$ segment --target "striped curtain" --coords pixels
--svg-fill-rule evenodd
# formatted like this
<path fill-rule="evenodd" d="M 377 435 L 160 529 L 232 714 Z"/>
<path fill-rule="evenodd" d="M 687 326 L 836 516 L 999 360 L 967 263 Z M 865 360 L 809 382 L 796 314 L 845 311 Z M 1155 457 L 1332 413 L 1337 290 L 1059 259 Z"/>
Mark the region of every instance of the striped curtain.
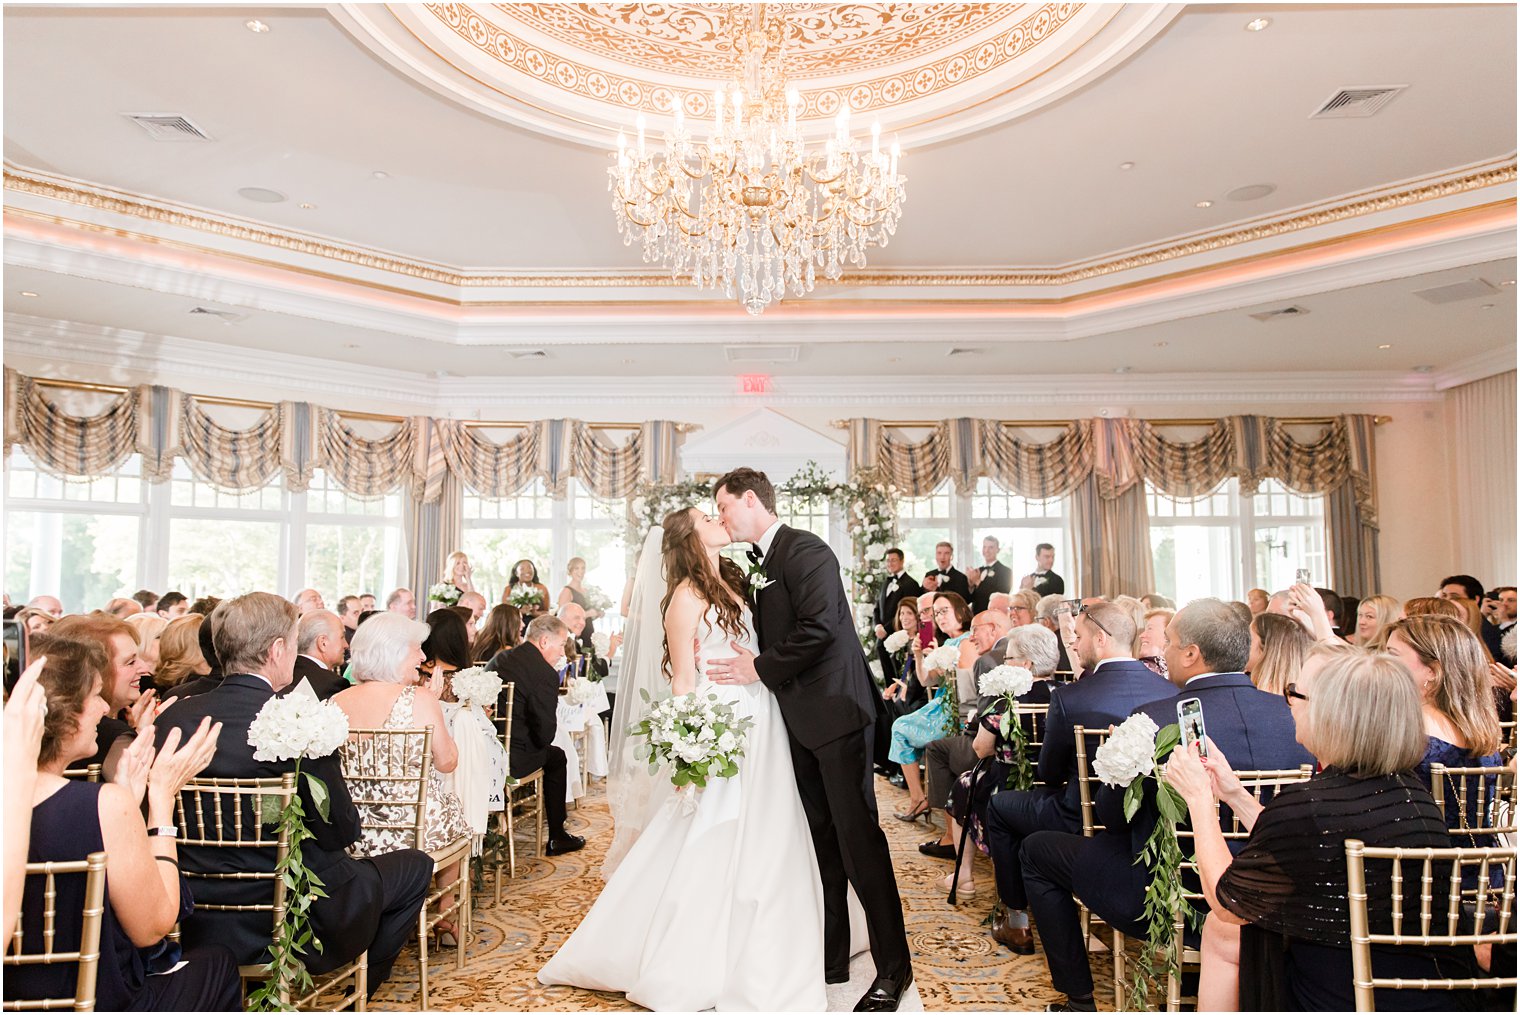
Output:
<path fill-rule="evenodd" d="M 1242 474 L 1244 463 L 1240 453 L 1241 444 L 1238 438 L 1241 417 L 1229 417 L 1217 421 L 1203 437 L 1185 442 L 1170 441 L 1144 419 L 1128 419 L 1114 422 L 1122 424 L 1133 451 L 1138 478 L 1148 481 L 1169 497 L 1192 498 L 1207 495 L 1228 478 Z"/>
<path fill-rule="evenodd" d="M 1517 575 L 1516 444 L 1514 425 L 1517 410 L 1516 371 L 1511 371 L 1450 389 L 1445 393 L 1452 472 L 1450 486 L 1455 535 L 1455 556 L 1450 571 L 1476 575 L 1488 586 L 1515 583 Z M 1441 576 L 1431 575 L 1432 582 Z"/>
<path fill-rule="evenodd" d="M 387 494 L 404 485 L 411 485 L 414 479 L 417 436 L 419 421 L 414 418 L 405 419 L 387 435 L 377 438 L 364 438 L 355 433 L 334 410 L 318 407 L 316 413 L 316 443 L 317 459 L 323 469 L 342 487 L 357 496 L 372 497 Z M 307 406 L 298 403 L 297 414 Z"/>
<path fill-rule="evenodd" d="M 493 442 L 460 420 L 434 420 L 434 430 L 450 472 L 481 495 L 489 497 L 505 497 L 513 495 L 534 478 L 543 474 L 540 467 L 540 445 L 549 439 L 548 421 L 532 424 L 504 442 Z"/>
<path fill-rule="evenodd" d="M 227 428 L 211 419 L 193 396 L 181 395 L 179 401 L 177 445 L 182 458 L 199 479 L 232 493 L 263 487 L 281 470 L 283 445 L 291 403 L 280 403 L 263 413 L 255 423 L 243 430 Z"/>
<path fill-rule="evenodd" d="M 67 414 L 46 399 L 40 386 L 31 378 L 5 367 L 6 403 L 3 446 L 7 455 L 14 444 L 22 445 L 43 470 L 65 479 L 99 475 L 116 469 L 137 450 L 139 409 L 142 389 L 132 389 L 117 395 L 108 407 L 93 416 L 80 417 Z"/>
<path fill-rule="evenodd" d="M 594 495 L 605 498 L 621 498 L 629 495 L 642 479 L 645 435 L 643 429 L 629 437 L 622 445 L 616 446 L 599 431 L 578 420 L 570 421 L 570 472 L 581 480 Z"/>
<path fill-rule="evenodd" d="M 1094 464 L 1094 420 L 1074 420 L 1059 436 L 1047 442 L 1031 443 L 1010 435 L 1007 428 L 996 420 L 975 420 L 980 436 L 978 456 L 966 464 L 966 471 L 973 476 L 988 476 L 1019 495 L 1030 499 L 1048 499 L 1064 495 L 1072 491 L 1092 473 Z"/>

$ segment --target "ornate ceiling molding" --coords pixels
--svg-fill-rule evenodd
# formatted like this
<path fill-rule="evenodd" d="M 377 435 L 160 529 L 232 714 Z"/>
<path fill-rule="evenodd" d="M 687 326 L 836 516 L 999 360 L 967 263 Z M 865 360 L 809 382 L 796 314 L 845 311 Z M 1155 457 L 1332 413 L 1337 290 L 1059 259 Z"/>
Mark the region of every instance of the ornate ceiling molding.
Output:
<path fill-rule="evenodd" d="M 668 126 L 678 102 L 694 127 L 712 117 L 712 93 L 733 79 L 732 21 L 748 14 L 743 4 L 337 4 L 329 8 L 342 26 L 393 66 L 459 102 L 533 130 L 601 146 L 607 146 L 618 128 L 642 112 L 657 133 Z M 843 106 L 867 121 L 876 119 L 905 144 L 928 143 L 1022 115 L 1102 75 L 1147 43 L 1181 12 L 1181 4 L 850 4 L 779 4 L 786 22 L 786 66 L 802 100 L 798 118 L 805 133 L 822 137 Z"/>

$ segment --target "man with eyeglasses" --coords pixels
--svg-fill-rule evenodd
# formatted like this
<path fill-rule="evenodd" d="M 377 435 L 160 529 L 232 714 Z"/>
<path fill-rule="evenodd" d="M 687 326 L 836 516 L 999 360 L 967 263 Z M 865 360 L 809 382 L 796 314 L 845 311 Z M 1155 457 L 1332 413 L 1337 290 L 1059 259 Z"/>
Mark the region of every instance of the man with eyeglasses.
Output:
<path fill-rule="evenodd" d="M 1136 632 L 1133 619 L 1122 607 L 1100 602 L 1084 609 L 1075 622 L 1075 650 L 1087 674 L 1077 682 L 1052 689 L 1044 739 L 1036 769 L 1036 787 L 1028 792 L 1006 791 L 993 795 L 987 811 L 988 848 L 993 860 L 999 895 L 1006 908 L 1003 918 L 994 926 L 993 937 L 1019 954 L 1032 954 L 1034 950 L 1019 850 L 1026 837 L 1043 829 L 1081 833 L 1080 791 L 1076 778 L 1075 726 L 1098 730 L 1123 720 L 1135 707 L 1172 693 L 1172 686 L 1130 655 Z"/>
<path fill-rule="evenodd" d="M 1124 816 L 1123 789 L 1099 785 L 1095 796 L 1095 821 L 1105 827 L 1092 838 L 1061 832 L 1040 831 L 1024 839 L 1020 853 L 1024 887 L 1041 939 L 1055 989 L 1068 995 L 1064 1005 L 1051 1005 L 1049 1010 L 1093 1011 L 1091 971 L 1075 897 L 1109 925 L 1126 934 L 1145 937 L 1144 900 L 1150 877 L 1148 865 L 1136 863 L 1159 816 L 1153 792 L 1147 792 L 1137 813 L 1128 821 Z M 1233 771 L 1293 769 L 1314 759 L 1296 742 L 1294 722 L 1283 697 L 1257 690 L 1243 672 L 1250 650 L 1249 625 L 1229 603 L 1203 598 L 1180 610 L 1167 627 L 1165 651 L 1172 694 L 1133 709 L 1148 716 L 1162 729 L 1177 723 L 1178 701 L 1196 696 L 1202 706 L 1209 752 L 1226 757 Z M 1089 607 L 1077 625 L 1080 633 L 1095 620 L 1105 624 L 1120 607 Z M 1112 662 L 1072 686 L 1079 687 L 1105 674 Z M 1085 652 L 1091 630 L 1078 639 L 1079 654 Z M 1196 943 L 1196 933 L 1184 937 Z M 1189 889 L 1198 891 L 1193 877 Z"/>

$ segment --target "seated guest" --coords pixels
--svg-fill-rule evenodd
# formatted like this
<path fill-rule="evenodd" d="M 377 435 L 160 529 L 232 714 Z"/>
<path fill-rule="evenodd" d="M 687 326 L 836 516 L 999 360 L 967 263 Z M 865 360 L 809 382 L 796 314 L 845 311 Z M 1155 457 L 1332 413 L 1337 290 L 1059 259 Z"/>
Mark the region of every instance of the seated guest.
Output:
<path fill-rule="evenodd" d="M 507 603 L 514 594 L 528 593 L 535 594 L 537 598 L 519 607 L 526 623 L 549 612 L 549 593 L 547 588 L 540 580 L 532 560 L 522 559 L 515 564 L 512 571 L 512 580 L 503 591 L 502 602 Z"/>
<path fill-rule="evenodd" d="M 1164 653 L 1164 635 L 1161 645 L 1155 645 L 1152 639 L 1147 636 L 1146 618 L 1148 609 L 1143 600 L 1128 596 L 1116 596 L 1112 602 L 1128 612 L 1133 623 L 1136 633 L 1131 655 L 1160 676 L 1166 677 Z"/>
<path fill-rule="evenodd" d="M 499 604 L 489 611 L 471 646 L 471 654 L 475 662 L 487 662 L 501 652 L 515 647 L 520 643 L 523 626 L 520 611 L 508 604 Z"/>
<path fill-rule="evenodd" d="M 436 696 L 445 684 L 443 673 L 436 668 L 427 686 L 418 686 L 424 654 L 421 645 L 430 632 L 429 625 L 387 613 L 362 626 L 353 643 L 352 666 L 356 684 L 334 695 L 333 702 L 348 715 L 351 728 L 401 730 L 432 727 L 430 779 L 426 791 L 423 849 L 433 853 L 472 833 L 457 795 L 445 785 L 444 775 L 454 770 L 459 755 Z M 372 857 L 409 848 L 415 840 L 410 827 L 401 827 L 411 820 L 411 807 L 368 802 L 358 804 L 362 835 L 349 851 L 355 855 Z M 414 792 L 406 783 L 396 783 L 393 793 L 382 783 L 378 797 L 406 798 Z M 455 927 L 446 920 L 438 925 L 442 943 L 458 947 Z M 423 768 L 421 750 L 401 761 L 413 777 Z M 446 884 L 458 875 L 456 864 L 437 872 Z M 462 628 L 463 622 L 454 614 L 446 614 L 446 622 Z M 444 897 L 440 907 L 448 909 L 453 900 Z"/>
<path fill-rule="evenodd" d="M 1383 651 L 1388 628 L 1402 616 L 1401 604 L 1391 596 L 1376 594 L 1361 601 L 1357 607 L 1355 632 L 1348 640 L 1353 644 L 1374 651 Z"/>
<path fill-rule="evenodd" d="M 888 756 L 890 760 L 900 765 L 909 795 L 909 809 L 894 815 L 900 820 L 913 821 L 928 814 L 931 804 L 922 787 L 920 764 L 927 744 L 960 729 L 960 714 L 957 702 L 957 667 L 945 669 L 930 668 L 925 662 L 922 647 L 914 646 L 915 668 L 924 687 L 934 689 L 927 702 L 917 710 L 894 721 L 892 725 L 892 743 Z M 955 593 L 941 592 L 933 597 L 933 613 L 936 626 L 947 637 L 942 647 L 959 647 L 969 639 L 970 611 L 965 599 Z M 979 653 L 971 645 L 967 645 L 966 669 L 970 667 Z"/>
<path fill-rule="evenodd" d="M 200 633 L 206 618 L 198 615 L 188 614 L 168 623 L 159 637 L 159 662 L 152 676 L 162 698 L 177 696 L 176 689 L 188 680 L 209 675 L 211 668 L 200 648 Z"/>
<path fill-rule="evenodd" d="M 190 606 L 187 612 L 191 614 L 197 614 L 208 617 L 221 602 L 220 598 L 213 596 L 204 596 L 195 600 Z"/>
<path fill-rule="evenodd" d="M 293 669 L 292 688 L 305 679 L 320 700 L 325 700 L 333 697 L 350 686 L 340 673 L 347 647 L 343 634 L 342 623 L 334 613 L 319 608 L 301 614 L 298 626 L 297 657 Z"/>
<path fill-rule="evenodd" d="M 429 630 L 421 645 L 423 656 L 421 671 L 425 676 L 438 678 L 442 690 L 440 696 L 448 700 L 454 700 L 448 690 L 451 674 L 472 665 L 472 653 L 465 622 L 459 614 L 452 609 L 439 609 L 430 614 L 425 623 Z"/>
<path fill-rule="evenodd" d="M 1057 637 L 1058 653 L 1058 662 L 1056 673 L 1061 680 L 1070 679 L 1073 670 L 1066 647 L 1062 639 L 1058 613 L 1065 601 L 1060 594 L 1051 594 L 1041 597 L 1038 601 L 1035 612 L 1036 622 L 1050 630 Z"/>
<path fill-rule="evenodd" d="M 558 618 L 545 616 L 529 623 L 523 643 L 497 653 L 487 667 L 500 675 L 504 684 L 515 684 L 509 761 L 512 777 L 520 778 L 542 768 L 542 793 L 550 837 L 545 850 L 550 857 L 582 849 L 586 841 L 565 831 L 567 779 L 566 754 L 553 741 L 557 727 L 557 699 L 560 680 L 556 668 L 563 659 L 568 629 Z M 505 685 L 497 710 L 505 711 L 506 698 Z"/>
<path fill-rule="evenodd" d="M 151 709 L 156 695 L 151 690 L 143 694 L 140 688 L 141 678 L 151 675 L 151 670 L 138 656 L 137 630 L 124 621 L 99 612 L 86 615 L 72 615 L 56 622 L 48 632 L 55 637 L 96 642 L 105 652 L 110 662 L 102 693 L 109 707 L 99 724 L 96 753 L 85 763 L 102 765 L 105 779 L 113 778 L 117 759 L 135 735 L 134 731 L 141 717 Z"/>
<path fill-rule="evenodd" d="M 975 734 L 971 745 L 974 758 L 987 761 L 974 780 L 971 766 L 960 772 L 950 791 L 948 810 L 951 842 L 960 843 L 962 825 L 968 825 L 971 840 L 985 852 L 987 840 L 985 829 L 986 811 L 991 800 L 1004 789 L 1015 761 L 1013 740 L 1003 731 L 1002 720 L 1007 710 L 1007 698 L 981 699 L 974 722 Z M 998 663 L 1028 669 L 1035 679 L 1031 689 L 1018 699 L 1020 704 L 1048 704 L 1052 695 L 1048 679 L 1057 661 L 1055 636 L 1042 626 L 1031 624 L 1010 630 L 1003 644 L 1004 658 Z M 966 851 L 959 866 L 959 891 L 970 892 L 974 890 L 971 852 Z M 1033 723 L 1026 719 L 1024 723 L 1026 737 L 1033 733 Z M 952 874 L 943 881 L 943 888 L 950 889 Z M 1028 756 L 1031 763 L 1037 763 L 1038 751 Z"/>
<path fill-rule="evenodd" d="M 927 693 L 917 680 L 913 666 L 912 642 L 918 639 L 918 624 L 919 596 L 906 596 L 898 601 L 895 618 L 887 618 L 893 627 L 887 634 L 903 631 L 908 633 L 909 641 L 894 654 L 886 651 L 883 638 L 878 640 L 879 655 L 886 660 L 883 675 L 884 685 L 880 696 L 874 733 L 873 761 L 879 772 L 900 781 L 900 767 L 889 759 L 891 743 L 891 723 L 896 719 L 911 712 L 927 699 Z"/>
<path fill-rule="evenodd" d="M 221 665 L 216 653 L 212 637 L 213 631 L 209 616 L 192 612 L 185 617 L 200 617 L 196 630 L 197 644 L 208 671 L 202 675 L 189 676 L 172 686 L 166 693 L 166 697 L 188 697 L 211 689 L 220 685 L 223 675 Z"/>
<path fill-rule="evenodd" d="M 1011 628 L 1034 623 L 1036 620 L 1038 607 L 1041 597 L 1031 589 L 1022 589 L 1009 595 L 1008 606 Z"/>
<path fill-rule="evenodd" d="M 1319 672 L 1300 674 L 1289 697 L 1297 738 L 1314 756 L 1322 770 L 1306 782 L 1283 786 L 1264 807 L 1241 785 L 1230 767 L 1241 763 L 1210 741 L 1206 760 L 1189 745 L 1178 745 L 1164 773 L 1188 804 L 1203 892 L 1210 908 L 1203 934 L 1198 1010 L 1249 1010 L 1351 1011 L 1354 1005 L 1344 841 L 1355 838 L 1372 847 L 1429 848 L 1450 845 L 1442 815 L 1414 770 L 1425 750 L 1419 699 L 1404 667 L 1392 656 L 1342 653 Z M 1389 949 L 1373 946 L 1373 976 L 1415 979 L 1474 976 L 1472 950 L 1463 948 Z M 1401 891 L 1387 864 L 1368 862 L 1366 889 L 1372 933 L 1388 933 L 1392 898 Z M 1470 1000 L 1452 992 L 1377 989 L 1376 1010 L 1451 1010 Z M 1221 801 L 1251 830 L 1243 848 L 1233 857 L 1217 821 Z M 1401 886 L 1404 914 L 1419 913 L 1420 878 L 1410 873 Z M 1446 879 L 1438 874 L 1433 888 L 1441 893 Z M 1446 901 L 1436 902 L 1435 913 L 1446 912 Z"/>
<path fill-rule="evenodd" d="M 1456 603 L 1463 612 L 1462 618 L 1481 640 L 1490 659 L 1500 658 L 1502 634 L 1497 628 L 1483 619 L 1480 604 L 1485 594 L 1482 583 L 1471 575 L 1459 574 L 1443 578 L 1438 587 L 1438 596 Z"/>
<path fill-rule="evenodd" d="M 585 610 L 578 604 L 572 602 L 559 607 L 558 616 L 572 634 L 567 641 L 567 655 L 575 662 L 579 656 L 585 656 L 587 660 L 587 675 L 591 680 L 604 679 L 609 673 L 608 661 L 597 655 L 595 646 L 590 636 L 590 621 L 585 619 Z"/>
<path fill-rule="evenodd" d="M 1252 682 L 1258 689 L 1273 695 L 1281 695 L 1288 683 L 1296 678 L 1309 651 L 1314 643 L 1301 624 L 1290 618 L 1278 614 L 1260 613 L 1255 616 L 1249 625 L 1250 639 L 1250 653 L 1246 665 L 1246 671 Z"/>
<path fill-rule="evenodd" d="M 96 1011 L 241 1011 L 240 979 L 233 955 L 219 943 L 188 945 L 174 968 L 151 969 L 146 958 L 193 906 L 178 874 L 174 806 L 180 789 L 207 764 L 217 743 L 220 726 L 203 719 L 182 744 L 178 733 L 168 738 L 155 757 L 150 736 L 134 744 L 124 778 L 114 783 L 64 779 L 63 770 L 96 754 L 96 727 L 108 707 L 102 694 L 111 663 L 99 641 L 42 636 L 32 648 L 47 660 L 39 680 L 47 698 L 31 817 L 29 862 L 77 862 L 98 851 L 107 853 L 106 890 L 96 970 Z M 22 903 L 22 928 L 30 951 L 39 951 L 48 933 L 53 950 L 71 951 L 79 949 L 85 875 L 59 876 L 56 898 L 44 900 L 44 878 L 28 877 Z M 74 995 L 77 968 L 73 963 L 8 967 L 3 983 L 6 1002 Z M 45 931 L 42 914 L 49 900 L 56 908 L 56 923 Z"/>
<path fill-rule="evenodd" d="M 1025 888 L 1045 952 L 1054 988 L 1066 994 L 1071 1010 L 1093 1009 L 1091 971 L 1075 898 L 1108 924 L 1126 934 L 1145 937 L 1144 902 L 1150 879 L 1148 867 L 1136 863 L 1159 816 L 1153 787 L 1148 787 L 1136 814 L 1126 819 L 1122 789 L 1100 785 L 1095 796 L 1095 819 L 1105 827 L 1093 837 L 1043 830 L 1025 839 L 1020 854 Z M 1184 697 L 1200 701 L 1208 737 L 1241 769 L 1289 769 L 1314 760 L 1294 738 L 1293 718 L 1283 698 L 1256 689 L 1242 670 L 1249 656 L 1248 624 L 1228 602 L 1200 598 L 1178 612 L 1168 627 L 1166 652 L 1173 695 L 1134 710 L 1149 716 L 1162 729 L 1177 722 L 1177 703 Z"/>
<path fill-rule="evenodd" d="M 169 622 L 155 614 L 146 614 L 138 613 L 124 618 L 137 632 L 139 660 L 152 671 L 139 682 L 140 690 L 144 691 L 157 688 L 153 676 L 159 665 L 161 652 L 160 637 Z"/>
<path fill-rule="evenodd" d="M 1418 615 L 1393 623 L 1388 632 L 1387 649 L 1409 669 L 1419 696 L 1427 747 L 1415 771 L 1428 787 L 1433 764 L 1449 767 L 1493 767 L 1502 765 L 1503 738 L 1489 676 L 1489 664 L 1480 641 L 1462 623 L 1452 618 Z M 1456 827 L 1464 821 L 1455 777 L 1446 776 L 1445 799 L 1447 827 Z M 1477 805 L 1492 798 L 1489 792 L 1469 794 L 1466 824 L 1478 823 Z M 1490 836 L 1464 837 L 1457 845 L 1492 846 Z"/>
<path fill-rule="evenodd" d="M 336 606 L 336 612 L 344 628 L 344 635 L 345 643 L 351 642 L 353 636 L 356 631 L 358 618 L 360 611 L 359 605 L 360 601 L 359 597 L 354 595 L 346 595 L 339 600 Z"/>
<path fill-rule="evenodd" d="M 470 611 L 468 619 L 472 639 L 478 630 L 478 626 L 488 607 L 488 604 L 484 595 L 477 591 L 464 592 L 455 606 Z"/>
<path fill-rule="evenodd" d="M 1142 619 L 1142 623 L 1137 641 L 1137 658 L 1161 676 L 1166 677 L 1164 648 L 1166 628 L 1175 614 L 1175 609 L 1168 607 L 1147 608 Z"/>
<path fill-rule="evenodd" d="M 55 618 L 47 612 L 31 607 L 23 607 L 15 613 L 14 619 L 23 624 L 28 633 L 32 634 L 45 632 L 55 622 Z"/>
<path fill-rule="evenodd" d="M 452 612 L 465 623 L 467 644 L 473 640 L 476 634 L 475 619 L 474 613 L 468 606 L 455 605 L 443 608 Z"/>
<path fill-rule="evenodd" d="M 1424 615 L 1447 616 L 1465 623 L 1466 611 L 1454 601 L 1446 598 L 1438 597 L 1415 597 L 1404 602 L 1402 610 L 1405 617 Z"/>
<path fill-rule="evenodd" d="M 143 613 L 155 612 L 159 596 L 150 590 L 144 589 L 140 589 L 131 598 L 138 603 Z"/>
<path fill-rule="evenodd" d="M 111 600 L 105 605 L 104 612 L 122 619 L 142 614 L 142 607 L 133 599 L 117 597 Z"/>
<path fill-rule="evenodd" d="M 358 860 L 346 852 L 361 838 L 360 816 L 347 789 L 337 753 L 303 760 L 300 767 L 320 779 L 328 790 L 328 817 L 322 818 L 304 778 L 297 783 L 312 838 L 303 843 L 304 863 L 324 881 L 326 895 L 313 900 L 309 912 L 313 933 L 324 949 L 308 949 L 304 962 L 314 975 L 337 969 L 367 950 L 371 995 L 389 977 L 395 957 L 413 933 L 433 872 L 432 861 L 424 851 L 405 849 Z M 298 618 L 294 605 L 270 593 L 255 592 L 221 602 L 208 622 L 226 675 L 216 688 L 176 700 L 163 711 L 156 722 L 161 743 L 177 729 L 184 735 L 212 715 L 224 725 L 215 754 L 203 774 L 208 778 L 274 779 L 294 770 L 294 761 L 257 761 L 248 742 L 248 727 L 266 702 L 290 684 L 297 652 Z M 185 942 L 218 941 L 230 948 L 239 964 L 267 963 L 272 924 L 269 912 L 199 912 L 182 924 Z M 197 870 L 231 873 L 274 870 L 274 848 L 184 847 L 181 863 Z M 196 892 L 204 902 L 247 906 L 267 900 L 268 882 L 197 879 Z M 230 829 L 234 815 L 224 817 Z"/>
<path fill-rule="evenodd" d="M 402 587 L 392 591 L 386 601 L 386 611 L 398 613 L 409 619 L 415 619 L 416 611 L 416 604 L 415 597 L 410 589 Z"/>
<path fill-rule="evenodd" d="M 185 614 L 189 609 L 189 602 L 186 596 L 176 590 L 165 593 L 156 604 L 156 612 L 166 620 L 172 620 Z"/>
<path fill-rule="evenodd" d="M 1254 617 L 1267 611 L 1269 600 L 1269 594 L 1266 589 L 1252 588 L 1248 592 L 1246 600 L 1252 611 Z"/>
<path fill-rule="evenodd" d="M 987 839 L 1005 915 L 994 927 L 993 936 L 1019 954 L 1034 953 L 1019 848 L 1027 835 L 1043 829 L 1080 833 L 1082 826 L 1076 768 L 1075 726 L 1101 730 L 1121 721 L 1136 707 L 1175 692 L 1173 686 L 1130 655 L 1136 633 L 1129 613 L 1117 605 L 1100 602 L 1085 608 L 1075 621 L 1074 649 L 1077 661 L 1087 673 L 1080 681 L 1052 688 L 1043 743 L 1036 769 L 1036 787 L 1029 792 L 1009 791 L 996 794 L 988 804 L 986 816 Z"/>
<path fill-rule="evenodd" d="M 294 599 L 299 615 L 304 616 L 314 611 L 326 609 L 324 601 L 319 591 L 311 588 L 299 591 Z"/>
<path fill-rule="evenodd" d="M 26 607 L 43 612 L 56 620 L 64 616 L 64 610 L 60 600 L 56 596 L 46 595 L 37 595 L 27 602 Z"/>

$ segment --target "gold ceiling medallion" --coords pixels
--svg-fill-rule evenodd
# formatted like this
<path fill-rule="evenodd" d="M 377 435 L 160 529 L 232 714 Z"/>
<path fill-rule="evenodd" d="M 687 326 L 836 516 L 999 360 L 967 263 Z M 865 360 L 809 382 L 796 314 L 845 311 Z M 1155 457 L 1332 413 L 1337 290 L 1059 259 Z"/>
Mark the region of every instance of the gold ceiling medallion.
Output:
<path fill-rule="evenodd" d="M 833 137 L 810 150 L 798 126 L 800 94 L 789 86 L 784 68 L 789 27 L 773 4 L 728 7 L 727 29 L 736 66 L 730 86 L 713 92 L 711 121 L 686 127 L 684 97 L 677 96 L 673 127 L 660 147 L 647 142 L 645 115 L 637 114 L 635 144 L 621 130 L 609 177 L 613 209 L 625 244 L 640 241 L 645 262 L 666 264 L 673 276 L 687 278 L 699 288 L 718 288 L 757 316 L 789 290 L 798 297 L 814 289 L 815 269 L 831 280 L 839 279 L 847 265 L 863 269 L 868 247 L 885 245 L 896 230 L 905 196 L 905 178 L 898 173 L 899 146 L 882 147 L 879 123 L 872 126 L 869 149 L 850 133 L 850 106 L 840 108 Z"/>

